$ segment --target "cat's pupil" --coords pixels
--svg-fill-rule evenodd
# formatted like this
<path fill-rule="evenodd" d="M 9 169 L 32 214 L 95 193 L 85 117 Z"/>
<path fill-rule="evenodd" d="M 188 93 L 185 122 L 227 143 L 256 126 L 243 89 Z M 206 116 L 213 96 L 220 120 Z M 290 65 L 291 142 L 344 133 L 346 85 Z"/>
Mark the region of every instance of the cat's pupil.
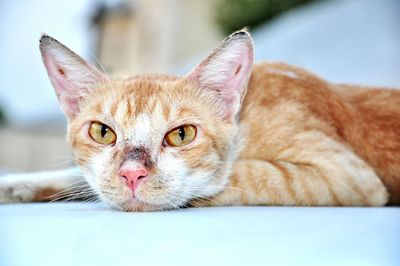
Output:
<path fill-rule="evenodd" d="M 103 125 L 101 127 L 101 135 L 103 139 L 106 134 L 107 132 L 107 126 Z"/>
<path fill-rule="evenodd" d="M 179 130 L 179 135 L 182 141 L 184 140 L 185 136 L 185 131 L 183 127 L 180 127 Z"/>

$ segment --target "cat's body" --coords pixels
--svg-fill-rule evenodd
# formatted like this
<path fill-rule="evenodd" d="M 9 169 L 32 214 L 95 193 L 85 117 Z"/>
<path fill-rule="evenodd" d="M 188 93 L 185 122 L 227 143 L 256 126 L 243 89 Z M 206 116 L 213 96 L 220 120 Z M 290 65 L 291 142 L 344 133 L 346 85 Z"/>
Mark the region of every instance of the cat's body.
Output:
<path fill-rule="evenodd" d="M 330 84 L 303 70 L 283 64 L 263 63 L 252 66 L 253 48 L 250 36 L 242 30 L 230 36 L 208 57 L 187 76 L 183 78 L 159 75 L 134 77 L 128 80 L 110 80 L 56 41 L 46 36 L 42 38 L 41 48 L 45 64 L 63 109 L 69 120 L 69 139 L 76 153 L 76 159 L 92 189 L 107 203 L 121 210 L 157 210 L 188 206 L 245 205 L 357 205 L 374 206 L 387 204 L 389 194 L 395 202 L 400 197 L 400 92 L 387 89 L 368 89 L 360 87 Z M 62 190 L 65 186 L 40 185 L 40 182 L 25 180 L 28 184 L 22 202 L 31 200 L 45 189 Z M 0 202 L 18 201 L 11 181 L 0 183 Z"/>
<path fill-rule="evenodd" d="M 372 182 L 368 192 L 367 181 L 376 182 L 363 176 L 363 174 L 372 175 L 367 168 L 371 167 L 381 179 L 394 199 L 400 195 L 400 92 L 393 90 L 331 84 L 304 70 L 284 64 L 276 63 L 261 63 L 254 66 L 247 93 L 240 115 L 241 126 L 243 129 L 244 147 L 238 156 L 238 160 L 258 160 L 272 163 L 261 167 L 270 168 L 274 167 L 284 187 L 290 195 L 284 201 L 276 200 L 276 204 L 299 204 L 314 205 L 321 204 L 322 197 L 312 190 L 328 190 L 335 205 L 359 204 L 372 203 L 373 190 L 379 188 Z M 340 196 L 348 188 L 349 202 Z M 266 194 L 275 194 L 267 183 L 265 189 Z M 252 187 L 260 189 L 259 185 L 253 183 Z M 247 180 L 251 183 L 255 180 Z"/>

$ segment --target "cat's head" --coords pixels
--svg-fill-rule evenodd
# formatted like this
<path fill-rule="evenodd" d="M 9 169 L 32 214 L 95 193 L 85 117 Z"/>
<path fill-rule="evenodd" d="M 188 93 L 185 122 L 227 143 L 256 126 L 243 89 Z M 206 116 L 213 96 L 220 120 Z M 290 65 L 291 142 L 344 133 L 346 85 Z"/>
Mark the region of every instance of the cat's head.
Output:
<path fill-rule="evenodd" d="M 237 118 L 246 90 L 253 62 L 253 44 L 250 35 L 245 31 L 239 31 L 226 38 L 217 48 L 190 73 L 182 78 L 162 75 L 138 76 L 124 80 L 111 79 L 56 40 L 48 36 L 43 36 L 40 40 L 40 48 L 45 66 L 59 100 L 62 109 L 68 120 L 68 138 L 75 152 L 77 164 L 81 167 L 89 184 L 102 200 L 119 209 L 128 211 L 157 210 L 181 207 L 196 198 L 208 198 L 222 191 L 227 182 L 235 155 L 235 150 L 239 144 Z"/>

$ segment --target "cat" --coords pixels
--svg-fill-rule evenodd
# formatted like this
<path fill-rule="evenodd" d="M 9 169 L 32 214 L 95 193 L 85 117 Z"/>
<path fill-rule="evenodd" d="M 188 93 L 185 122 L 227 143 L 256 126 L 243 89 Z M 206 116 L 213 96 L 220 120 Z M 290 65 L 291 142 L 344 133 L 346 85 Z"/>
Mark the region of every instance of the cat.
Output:
<path fill-rule="evenodd" d="M 240 30 L 229 36 L 185 77 L 166 75 L 140 75 L 125 79 L 112 79 L 53 38 L 43 34 L 40 40 L 40 49 L 45 67 L 68 122 L 68 139 L 74 150 L 77 164 L 83 175 L 69 172 L 45 173 L 30 175 L 11 176 L 0 179 L 0 202 L 20 202 L 48 200 L 71 188 L 78 195 L 84 181 L 102 201 L 117 209 L 125 211 L 154 211 L 185 207 L 243 205 L 349 206 L 382 206 L 400 199 L 400 92 L 391 89 L 373 88 L 331 84 L 302 69 L 282 63 L 253 63 L 254 49 L 252 38 L 246 30 Z"/>

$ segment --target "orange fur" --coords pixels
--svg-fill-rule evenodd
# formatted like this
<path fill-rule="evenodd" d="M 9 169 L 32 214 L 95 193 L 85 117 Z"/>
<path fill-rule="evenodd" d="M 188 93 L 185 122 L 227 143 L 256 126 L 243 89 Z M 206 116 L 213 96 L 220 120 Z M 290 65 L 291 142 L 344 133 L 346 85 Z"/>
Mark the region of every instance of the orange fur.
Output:
<path fill-rule="evenodd" d="M 382 90 L 362 89 L 348 86 L 330 84 L 303 70 L 282 64 L 272 63 L 261 63 L 254 66 L 239 120 L 244 144 L 234 164 L 233 173 L 230 178 L 230 186 L 213 199 L 213 204 L 259 204 L 302 205 L 372 205 L 385 203 L 385 191 L 376 178 L 365 190 L 362 183 L 357 183 L 349 176 L 346 184 L 350 190 L 345 193 L 355 194 L 345 197 L 339 195 L 341 187 L 335 188 L 335 180 L 331 180 L 329 171 L 321 174 L 325 177 L 318 180 L 321 170 L 315 169 L 309 161 L 301 162 L 302 153 L 313 146 L 318 149 L 318 141 L 328 138 L 343 145 L 338 147 L 327 147 L 326 156 L 335 153 L 340 155 L 348 149 L 363 159 L 352 162 L 357 167 L 368 169 L 373 167 L 394 199 L 399 195 L 399 178 L 400 166 L 398 146 L 400 142 L 399 125 L 400 110 L 396 103 L 400 101 L 400 93 L 392 90 Z M 179 98 L 180 106 L 177 112 L 180 117 L 202 116 L 203 128 L 209 128 L 203 134 L 205 140 L 194 148 L 188 150 L 184 149 L 180 152 L 190 168 L 203 168 L 215 171 L 220 165 L 200 159 L 213 151 L 221 158 L 226 158 L 227 154 L 225 139 L 235 131 L 224 122 L 216 119 L 216 116 L 202 105 L 197 106 L 192 101 L 200 96 L 185 79 L 154 77 L 139 77 L 126 81 L 114 82 L 114 92 L 106 86 L 95 90 L 96 97 L 89 96 L 83 104 L 83 113 L 96 113 L 94 102 L 99 101 L 104 106 L 103 99 L 110 99 L 115 92 L 116 96 L 111 103 L 112 114 L 117 113 L 120 106 L 130 106 L 128 113 L 119 124 L 126 126 L 140 113 L 153 113 L 155 99 L 161 106 L 163 114 L 171 112 L 171 98 Z M 89 143 L 81 143 L 76 148 L 78 162 L 84 162 L 98 151 Z M 82 122 L 73 120 L 71 124 L 69 135 L 73 144 L 81 137 Z M 268 180 L 272 172 L 283 177 L 283 188 L 279 178 Z M 191 203 L 197 205 L 211 203 L 201 199 Z M 296 162 L 292 168 L 287 162 Z M 292 154 L 284 155 L 290 148 Z M 267 167 L 263 162 L 272 162 Z M 321 135 L 314 137 L 315 131 Z M 375 198 L 371 194 L 378 193 Z M 300 139 L 294 139 L 301 134 Z"/>
<path fill-rule="evenodd" d="M 266 111 L 286 102 L 299 103 L 305 110 L 300 116 L 302 117 L 301 126 L 306 130 L 316 130 L 324 132 L 326 135 L 347 145 L 359 156 L 372 166 L 394 197 L 400 197 L 400 92 L 393 89 L 374 88 L 355 86 L 330 84 L 303 70 L 283 64 L 271 63 L 262 63 L 255 66 L 250 82 L 246 99 L 243 108 L 242 116 L 245 120 L 247 115 L 254 116 L 257 105 L 265 107 Z M 298 77 L 290 77 L 283 74 L 271 74 L 276 69 L 295 73 Z M 316 125 L 309 121 L 314 119 L 318 121 Z M 263 132 L 263 129 L 255 129 L 254 132 Z"/>
<path fill-rule="evenodd" d="M 251 128 L 244 150 L 240 155 L 240 159 L 253 159 L 269 161 L 280 159 L 281 153 L 291 145 L 292 137 L 298 132 L 305 132 L 305 144 L 314 145 L 307 142 L 307 132 L 318 131 L 344 145 L 355 153 L 374 169 L 385 185 L 392 197 L 392 201 L 396 201 L 400 194 L 400 92 L 389 89 L 364 88 L 356 86 L 330 84 L 303 70 L 292 66 L 276 63 L 261 63 L 254 67 L 247 94 L 242 108 L 241 121 L 247 128 Z M 341 152 L 333 149 L 329 152 Z M 370 195 L 364 194 L 365 199 Z M 297 106 L 294 111 L 292 106 Z M 308 145 L 303 145 L 306 150 Z M 363 184 L 353 184 L 357 186 Z"/>

